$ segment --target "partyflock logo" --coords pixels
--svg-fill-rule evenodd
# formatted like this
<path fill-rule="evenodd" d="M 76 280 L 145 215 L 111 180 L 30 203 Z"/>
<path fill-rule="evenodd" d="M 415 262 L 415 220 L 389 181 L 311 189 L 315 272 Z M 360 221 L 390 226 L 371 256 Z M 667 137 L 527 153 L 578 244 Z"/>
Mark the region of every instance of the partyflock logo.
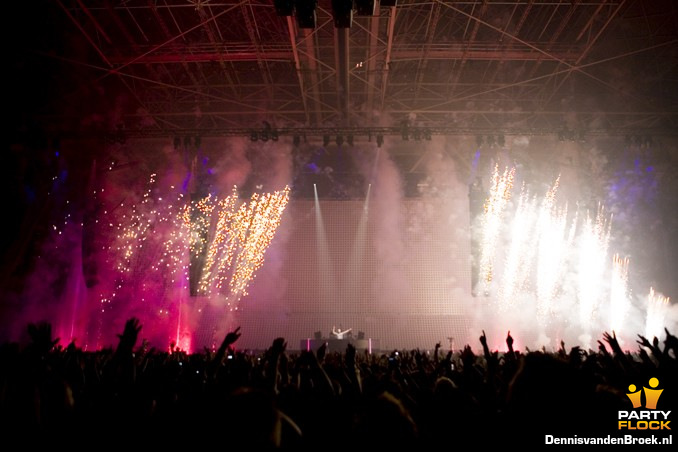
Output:
<path fill-rule="evenodd" d="M 649 379 L 648 383 L 649 387 L 643 387 L 642 390 L 637 388 L 634 383 L 629 386 L 629 393 L 626 394 L 632 404 L 634 410 L 630 411 L 622 410 L 618 411 L 618 430 L 671 430 L 669 416 L 672 411 L 664 411 L 657 408 L 657 404 L 664 389 L 659 389 L 659 380 L 654 377 Z"/>

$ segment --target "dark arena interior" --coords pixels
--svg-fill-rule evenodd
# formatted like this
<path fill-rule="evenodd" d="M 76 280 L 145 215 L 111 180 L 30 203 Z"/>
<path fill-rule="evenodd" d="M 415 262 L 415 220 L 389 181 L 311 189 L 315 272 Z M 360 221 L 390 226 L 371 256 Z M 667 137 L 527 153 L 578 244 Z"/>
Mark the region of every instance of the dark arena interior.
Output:
<path fill-rule="evenodd" d="M 56 442 L 71 425 L 87 433 L 157 431 L 147 439 L 168 440 L 167 423 L 186 433 L 215 428 L 221 439 L 258 447 L 301 449 L 332 445 L 355 448 L 476 444 L 486 445 L 571 444 L 624 437 L 632 443 L 670 438 L 670 412 L 676 396 L 678 257 L 678 2 L 671 0 L 42 0 L 5 3 L 9 133 L 5 148 L 5 214 L 0 311 L 3 370 L 0 403 L 3 425 L 29 428 Z M 656 425 L 628 413 L 651 413 Z M 449 427 L 461 437 L 449 440 Z"/>

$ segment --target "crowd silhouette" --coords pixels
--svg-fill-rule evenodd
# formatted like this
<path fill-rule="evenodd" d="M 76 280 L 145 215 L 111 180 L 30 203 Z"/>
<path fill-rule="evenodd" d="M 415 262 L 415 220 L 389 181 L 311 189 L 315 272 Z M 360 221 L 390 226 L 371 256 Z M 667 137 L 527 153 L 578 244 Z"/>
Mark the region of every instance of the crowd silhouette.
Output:
<path fill-rule="evenodd" d="M 324 345 L 313 351 L 290 352 L 284 338 L 275 338 L 268 349 L 260 353 L 237 350 L 240 328 L 228 333 L 218 349 L 187 353 L 173 346 L 167 350 L 152 349 L 139 337 L 143 326 L 134 318 L 127 321 L 117 347 L 87 352 L 72 343 L 64 346 L 53 336 L 50 323 L 28 325 L 30 344 L 4 343 L 0 349 L 0 412 L 5 441 L 14 434 L 28 442 L 44 441 L 50 444 L 81 445 L 93 437 L 108 444 L 133 441 L 133 445 L 218 445 L 222 447 L 240 445 L 256 449 L 309 449 L 356 450 L 445 446 L 447 451 L 469 444 L 490 448 L 543 443 L 545 435 L 616 435 L 617 410 L 631 410 L 627 394 L 630 384 L 643 385 L 653 378 L 666 388 L 661 401 L 667 408 L 675 404 L 678 339 L 667 330 L 663 341 L 638 335 L 637 351 L 623 351 L 613 331 L 602 335 L 597 350 L 561 345 L 557 350 L 514 350 L 511 333 L 506 336 L 506 351 L 490 350 L 484 330 L 478 338 L 483 352 L 475 352 L 470 344 L 458 351 L 442 350 L 440 342 L 428 350 L 402 350 L 379 353 L 358 352 L 351 344 L 343 352 L 328 352 Z"/>

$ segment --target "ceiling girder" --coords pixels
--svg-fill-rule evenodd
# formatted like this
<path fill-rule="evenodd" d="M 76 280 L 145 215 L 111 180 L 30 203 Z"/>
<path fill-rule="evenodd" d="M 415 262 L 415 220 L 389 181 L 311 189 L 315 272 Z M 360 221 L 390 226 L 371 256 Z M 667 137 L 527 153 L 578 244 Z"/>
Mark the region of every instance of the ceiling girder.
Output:
<path fill-rule="evenodd" d="M 407 118 L 415 125 L 445 131 L 451 123 L 464 130 L 515 127 L 523 132 L 531 127 L 555 127 L 573 116 L 579 124 L 597 118 L 593 128 L 625 131 L 633 127 L 651 129 L 675 127 L 678 110 L 678 75 L 674 67 L 657 63 L 678 59 L 678 31 L 675 6 L 668 0 L 648 2 L 623 0 L 433 1 L 399 0 L 396 6 L 378 6 L 373 16 L 355 16 L 351 28 L 336 29 L 330 0 L 318 0 L 316 28 L 300 28 L 294 16 L 278 17 L 270 0 L 228 0 L 204 2 L 184 0 L 105 2 L 90 0 L 58 0 L 53 19 L 67 33 L 87 41 L 89 52 L 69 54 L 47 43 L 37 53 L 72 65 L 75 70 L 92 70 L 91 86 L 101 85 L 106 95 L 131 94 L 132 101 L 119 120 L 131 134 L 158 133 L 191 130 L 221 135 L 224 127 L 242 131 L 263 120 L 277 126 L 307 128 L 397 125 Z M 60 122 L 53 104 L 42 109 L 39 117 L 55 130 L 75 122 L 64 113 Z"/>

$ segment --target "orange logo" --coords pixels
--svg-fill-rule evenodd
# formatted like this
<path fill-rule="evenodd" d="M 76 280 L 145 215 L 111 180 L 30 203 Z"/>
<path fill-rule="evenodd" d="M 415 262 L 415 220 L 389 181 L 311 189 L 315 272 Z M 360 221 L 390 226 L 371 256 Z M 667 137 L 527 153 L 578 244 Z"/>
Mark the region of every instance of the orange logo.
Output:
<path fill-rule="evenodd" d="M 648 383 L 651 388 L 643 387 L 643 392 L 645 395 L 645 408 L 655 410 L 663 389 L 655 389 L 659 384 L 659 380 L 653 376 Z M 636 390 L 636 385 L 632 384 L 628 388 L 630 392 L 625 395 L 631 400 L 634 409 L 641 407 L 641 390 Z"/>
<path fill-rule="evenodd" d="M 642 390 L 637 388 L 635 384 L 629 385 L 627 396 L 631 402 L 634 409 L 645 408 L 644 410 L 630 411 L 620 410 L 618 413 L 618 430 L 671 430 L 669 416 L 672 411 L 663 411 L 656 408 L 663 389 L 658 389 L 659 381 L 657 378 L 653 377 L 648 380 L 648 387 L 643 386 Z M 642 401 L 644 395 L 644 406 Z"/>

